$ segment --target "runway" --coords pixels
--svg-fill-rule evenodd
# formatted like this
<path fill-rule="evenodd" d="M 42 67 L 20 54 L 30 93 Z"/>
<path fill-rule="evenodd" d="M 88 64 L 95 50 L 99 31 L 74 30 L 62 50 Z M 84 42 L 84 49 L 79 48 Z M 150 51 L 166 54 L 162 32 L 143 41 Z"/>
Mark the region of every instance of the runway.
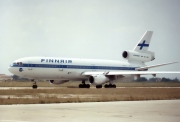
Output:
<path fill-rule="evenodd" d="M 110 122 L 108 121 L 115 122 L 159 122 L 178 122 L 180 119 L 180 100 L 161 100 L 157 101 L 132 101 L 110 102 L 104 102 L 82 103 L 73 103 L 51 104 L 40 104 L 18 105 L 0 105 L 0 122 L 41 122 L 39 121 L 47 122 L 64 121 L 69 122 L 73 121 L 74 122 L 100 122 L 98 121 L 106 122 Z"/>
<path fill-rule="evenodd" d="M 5 89 L 3 90 L 14 89 L 32 89 L 32 87 L 0 87 L 0 90 L 3 89 L 1 90 Z M 180 87 L 116 87 L 119 88 L 150 88 L 154 89 L 159 88 L 168 88 L 166 89 L 170 88 L 172 89 L 173 88 L 180 88 Z M 79 88 L 77 87 L 38 87 L 38 89 L 54 89 L 67 88 L 71 88 L 69 89 L 75 88 Z M 89 89 L 96 89 L 96 87 L 92 87 Z"/>

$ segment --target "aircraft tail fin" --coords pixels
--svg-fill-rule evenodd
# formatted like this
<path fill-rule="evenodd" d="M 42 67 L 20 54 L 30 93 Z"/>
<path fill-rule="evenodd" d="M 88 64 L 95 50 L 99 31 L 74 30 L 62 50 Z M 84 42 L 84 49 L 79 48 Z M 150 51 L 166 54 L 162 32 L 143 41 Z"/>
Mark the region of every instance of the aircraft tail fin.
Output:
<path fill-rule="evenodd" d="M 148 51 L 148 50 L 150 43 L 153 32 L 154 31 L 146 31 L 145 33 L 138 43 L 133 50 L 130 50 L 124 51 L 122 55 L 123 57 L 124 58 L 128 60 L 128 62 L 134 63 L 145 64 L 143 63 L 147 62 L 151 61 L 155 59 L 155 53 L 150 51 Z"/>
<path fill-rule="evenodd" d="M 136 46 L 135 45 L 134 51 L 139 52 L 147 52 L 150 44 L 151 39 L 153 32 L 154 31 L 146 31 L 145 33 Z"/>

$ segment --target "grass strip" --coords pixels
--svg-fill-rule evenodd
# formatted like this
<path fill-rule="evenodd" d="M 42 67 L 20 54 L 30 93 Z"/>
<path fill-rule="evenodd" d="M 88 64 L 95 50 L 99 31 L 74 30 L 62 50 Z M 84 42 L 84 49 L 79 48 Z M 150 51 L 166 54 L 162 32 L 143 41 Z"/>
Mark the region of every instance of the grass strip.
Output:
<path fill-rule="evenodd" d="M 1 105 L 18 104 L 31 104 L 60 103 L 81 102 L 95 102 L 116 101 L 129 101 L 150 100 L 163 100 L 180 99 L 180 89 L 178 88 L 127 88 L 107 89 L 89 89 L 69 88 L 60 88 L 58 89 L 35 89 L 37 90 L 29 89 L 16 89 L 18 90 L 12 89 L 4 90 L 0 90 L 0 102 Z M 26 97 L 22 98 L 20 97 L 26 96 L 24 95 L 28 95 L 32 97 Z M 4 95 L 8 96 L 5 98 L 1 97 Z M 68 96 L 70 97 L 60 97 L 64 95 Z M 92 95 L 94 97 L 88 97 L 88 95 Z M 16 95 L 16 98 L 10 96 Z M 74 97 L 70 96 L 74 95 Z"/>

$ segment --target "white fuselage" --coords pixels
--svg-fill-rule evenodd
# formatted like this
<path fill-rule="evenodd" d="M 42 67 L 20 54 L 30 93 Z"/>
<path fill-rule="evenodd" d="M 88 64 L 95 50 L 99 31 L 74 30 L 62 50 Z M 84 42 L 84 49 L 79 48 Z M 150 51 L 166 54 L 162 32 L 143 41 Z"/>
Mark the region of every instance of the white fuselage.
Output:
<path fill-rule="evenodd" d="M 81 75 L 83 72 L 90 71 L 124 71 L 124 70 L 128 71 L 132 71 L 136 69 L 138 67 L 143 66 L 143 64 L 132 64 L 128 62 L 115 61 L 111 60 L 88 59 L 66 58 L 46 57 L 28 57 L 26 58 L 22 58 L 17 60 L 9 67 L 9 71 L 16 75 L 26 78 L 33 79 L 37 79 L 56 80 L 85 80 L 89 79 L 85 76 Z"/>

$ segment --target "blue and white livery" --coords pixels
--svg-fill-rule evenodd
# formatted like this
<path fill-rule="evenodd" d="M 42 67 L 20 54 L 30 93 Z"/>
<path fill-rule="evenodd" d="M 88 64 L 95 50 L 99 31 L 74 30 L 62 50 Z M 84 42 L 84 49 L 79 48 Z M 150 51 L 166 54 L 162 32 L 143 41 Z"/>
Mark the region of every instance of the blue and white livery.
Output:
<path fill-rule="evenodd" d="M 117 88 L 113 81 L 121 78 L 133 76 L 137 78 L 141 75 L 147 75 L 147 74 L 155 76 L 158 73 L 180 73 L 180 72 L 174 72 L 146 71 L 150 68 L 172 64 L 178 62 L 172 62 L 154 65 L 148 66 L 145 65 L 145 62 L 153 61 L 155 58 L 155 53 L 148 50 L 153 32 L 151 31 L 147 31 L 140 40 L 133 50 L 127 50 L 122 53 L 123 58 L 129 60 L 126 62 L 110 60 L 90 59 L 67 58 L 49 57 L 28 57 L 15 60 L 13 64 L 9 66 L 9 71 L 14 74 L 25 78 L 34 79 L 44 79 L 49 81 L 54 84 L 60 84 L 66 82 L 70 80 L 81 80 L 83 84 L 79 84 L 79 88 L 90 88 L 90 84 L 92 84 L 96 85 L 96 88 L 102 88 L 102 85 L 106 83 L 105 88 Z M 85 81 L 89 81 L 89 84 L 85 84 Z"/>

